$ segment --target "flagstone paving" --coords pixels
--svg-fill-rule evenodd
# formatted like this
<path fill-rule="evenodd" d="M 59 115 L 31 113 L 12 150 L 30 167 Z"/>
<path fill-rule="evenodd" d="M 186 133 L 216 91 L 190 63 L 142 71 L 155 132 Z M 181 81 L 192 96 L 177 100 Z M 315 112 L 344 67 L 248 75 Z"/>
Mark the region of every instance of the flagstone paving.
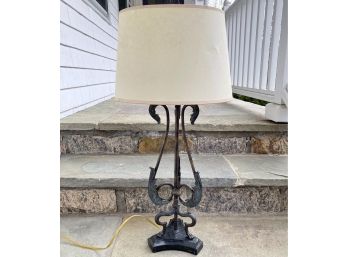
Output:
<path fill-rule="evenodd" d="M 204 247 L 198 256 L 203 257 L 213 256 L 218 257 L 287 257 L 287 216 L 233 215 L 226 216 L 218 215 L 209 215 L 199 214 L 197 224 L 190 231 L 204 242 Z M 147 256 L 162 257 L 175 257 L 194 256 L 185 252 L 173 251 L 166 251 L 153 254 L 147 245 L 147 238 L 160 230 L 143 219 L 136 218 L 131 220 L 122 230 L 111 249 L 99 252 L 80 249 L 61 242 L 61 257 L 68 257 L 72 256 L 77 257 L 91 257 L 97 256 L 104 257 L 108 256 L 117 257 L 143 257 Z M 69 236 L 83 243 L 94 245 L 106 245 L 114 231 L 121 221 L 121 216 L 102 216 L 86 217 L 82 216 L 74 217 L 63 217 L 61 219 L 61 233 Z M 128 215 L 123 217 L 124 220 Z"/>

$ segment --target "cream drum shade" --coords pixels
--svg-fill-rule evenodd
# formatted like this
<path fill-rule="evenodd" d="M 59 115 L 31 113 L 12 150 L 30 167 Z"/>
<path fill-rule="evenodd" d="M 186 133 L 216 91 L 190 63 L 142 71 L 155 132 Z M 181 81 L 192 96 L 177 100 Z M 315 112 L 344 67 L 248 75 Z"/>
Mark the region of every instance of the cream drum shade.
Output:
<path fill-rule="evenodd" d="M 116 88 L 116 99 L 128 102 L 150 104 L 202 104 L 224 102 L 231 100 L 232 94 L 224 13 L 219 9 L 208 7 L 189 5 L 152 5 L 128 8 L 119 13 L 119 35 Z"/>

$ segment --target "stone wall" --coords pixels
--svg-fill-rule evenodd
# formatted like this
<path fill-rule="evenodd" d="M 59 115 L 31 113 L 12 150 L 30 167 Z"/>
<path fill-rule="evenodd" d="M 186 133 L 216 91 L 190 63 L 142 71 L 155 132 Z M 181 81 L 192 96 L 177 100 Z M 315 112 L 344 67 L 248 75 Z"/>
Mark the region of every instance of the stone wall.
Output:
<path fill-rule="evenodd" d="M 95 214 L 99 214 L 103 213 L 107 214 L 119 212 L 128 213 L 155 213 L 161 210 L 166 210 L 170 208 L 170 204 L 162 207 L 155 206 L 150 200 L 147 193 L 147 188 L 125 188 L 121 189 L 61 189 L 60 205 L 61 207 L 61 214 L 91 213 Z M 288 189 L 286 186 L 274 187 L 245 187 L 223 188 L 204 188 L 202 199 L 198 207 L 194 208 L 192 212 L 220 213 L 224 212 L 240 214 L 241 213 L 252 213 L 256 214 L 267 213 L 271 214 L 287 212 L 288 198 Z M 181 207 L 183 212 L 187 209 L 185 207 Z"/>
<path fill-rule="evenodd" d="M 120 131 L 61 131 L 61 154 L 105 154 L 158 153 L 163 141 L 163 132 L 142 132 Z M 288 150 L 288 141 L 287 132 L 198 132 L 196 131 L 188 133 L 189 143 L 193 153 L 208 153 L 231 154 L 243 154 L 247 153 L 264 154 L 287 154 Z M 170 151 L 174 148 L 174 139 L 173 134 L 169 134 L 168 142 L 165 150 Z"/>

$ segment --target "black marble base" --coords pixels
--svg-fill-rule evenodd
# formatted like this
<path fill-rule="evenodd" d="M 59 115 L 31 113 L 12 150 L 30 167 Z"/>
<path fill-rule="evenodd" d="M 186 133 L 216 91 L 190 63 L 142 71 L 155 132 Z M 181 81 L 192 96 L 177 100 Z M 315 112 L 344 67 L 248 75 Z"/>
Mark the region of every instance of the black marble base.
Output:
<path fill-rule="evenodd" d="M 148 239 L 148 244 L 152 252 L 157 252 L 167 250 L 176 250 L 183 251 L 197 255 L 203 247 L 203 242 L 198 238 L 190 234 L 186 233 L 184 224 L 181 219 L 177 219 L 176 221 L 172 219 L 167 226 L 165 230 L 153 236 Z"/>

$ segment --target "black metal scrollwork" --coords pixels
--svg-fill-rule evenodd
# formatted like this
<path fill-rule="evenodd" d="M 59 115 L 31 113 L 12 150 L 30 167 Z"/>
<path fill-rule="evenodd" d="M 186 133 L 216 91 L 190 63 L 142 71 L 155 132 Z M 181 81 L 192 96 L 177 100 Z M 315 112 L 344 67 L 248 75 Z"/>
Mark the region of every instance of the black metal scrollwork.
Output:
<path fill-rule="evenodd" d="M 168 137 L 170 123 L 168 107 L 166 105 L 162 105 L 166 113 L 166 130 L 164 139 L 157 162 L 155 168 L 150 167 L 150 173 L 148 185 L 148 190 L 149 196 L 153 203 L 157 205 L 162 205 L 167 204 L 174 199 L 173 208 L 171 211 L 162 211 L 156 215 L 155 220 L 157 224 L 163 226 L 163 234 L 165 231 L 167 224 L 166 222 L 160 222 L 160 217 L 165 216 L 178 215 L 184 217 L 190 217 L 192 221 L 191 223 L 185 223 L 185 230 L 189 236 L 188 227 L 193 227 L 196 223 L 196 217 L 189 212 L 184 213 L 180 212 L 177 199 L 185 206 L 191 208 L 197 206 L 201 200 L 202 196 L 202 185 L 200 176 L 198 171 L 195 169 L 191 153 L 186 135 L 184 114 L 187 107 L 191 107 L 193 112 L 192 113 L 190 119 L 191 124 L 194 124 L 199 114 L 199 109 L 198 105 L 184 105 L 180 114 L 180 106 L 176 114 L 176 122 L 178 123 L 181 117 L 182 134 L 185 147 L 189 159 L 195 182 L 193 188 L 185 184 L 180 184 L 180 158 L 177 152 L 176 155 L 176 163 L 175 180 L 177 181 L 176 186 L 168 183 L 157 185 L 156 175 Z M 156 107 L 159 105 L 149 105 L 149 112 L 151 117 L 159 123 L 161 120 L 159 116 L 156 112 Z M 168 186 L 170 189 L 170 196 L 166 198 L 161 197 L 158 192 L 164 186 Z M 185 200 L 180 196 L 181 188 L 186 188 L 191 192 L 191 196 Z"/>
<path fill-rule="evenodd" d="M 191 115 L 190 120 L 191 124 L 194 125 L 194 123 L 196 120 L 199 114 L 199 107 L 198 105 L 185 105 L 183 108 L 182 114 L 184 114 L 184 110 L 185 110 L 187 106 L 190 106 L 192 108 L 193 112 Z M 183 122 L 182 124 L 184 124 Z M 182 116 L 183 118 L 183 115 Z"/>
<path fill-rule="evenodd" d="M 181 185 L 181 187 L 185 187 L 189 189 L 191 192 L 191 198 L 184 200 L 180 197 L 179 198 L 180 201 L 184 206 L 192 208 L 193 207 L 197 206 L 201 200 L 202 196 L 202 185 L 200 177 L 199 172 L 194 172 L 195 185 L 192 189 L 191 187 L 184 184 L 185 185 Z"/>
<path fill-rule="evenodd" d="M 190 119 L 192 125 L 195 121 L 196 120 L 199 114 L 199 109 L 198 105 L 184 105 L 182 109 L 181 118 L 182 132 L 186 150 L 191 166 L 195 181 L 195 185 L 192 190 L 191 188 L 192 195 L 190 199 L 186 200 L 185 201 L 180 198 L 180 202 L 185 206 L 190 207 L 194 207 L 198 205 L 201 200 L 202 196 L 202 185 L 200 176 L 198 171 L 196 171 L 194 165 L 190 149 L 188 143 L 186 135 L 184 116 L 185 111 L 188 106 L 192 107 L 193 112 Z"/>
<path fill-rule="evenodd" d="M 157 224 L 163 227 L 162 234 L 165 234 L 165 231 L 168 223 L 166 222 L 161 222 L 160 219 L 161 217 L 168 216 L 172 216 L 175 212 L 175 211 L 173 208 L 172 210 L 166 211 L 162 211 L 158 213 L 155 217 L 155 220 L 156 224 Z"/>
<path fill-rule="evenodd" d="M 149 108 L 149 113 L 152 118 L 157 121 L 158 124 L 160 124 L 161 120 L 159 115 L 156 112 L 156 107 L 159 105 L 150 105 Z M 163 106 L 165 109 L 166 107 L 165 105 L 165 107 Z M 168 111 L 168 109 L 165 110 Z"/>
<path fill-rule="evenodd" d="M 150 167 L 150 173 L 148 186 L 148 190 L 149 196 L 153 203 L 157 205 L 161 205 L 168 204 L 172 200 L 174 193 L 174 186 L 171 184 L 164 184 L 157 186 L 156 183 L 156 174 L 163 154 L 164 148 L 166 144 L 169 131 L 169 126 L 170 122 L 169 117 L 169 112 L 167 106 L 162 105 L 166 112 L 166 130 L 164 139 L 158 159 L 155 168 Z M 184 200 L 180 197 L 179 198 L 180 202 L 185 206 L 191 208 L 197 206 L 201 200 L 202 196 L 202 185 L 200 176 L 198 171 L 196 171 L 194 165 L 193 161 L 189 147 L 186 135 L 184 115 L 185 111 L 188 106 L 192 108 L 193 112 L 191 115 L 190 121 L 193 125 L 199 114 L 199 109 L 198 105 L 184 105 L 182 109 L 181 116 L 181 121 L 183 138 L 185 145 L 186 150 L 191 166 L 195 181 L 195 184 L 193 188 L 189 186 L 184 184 L 179 186 L 181 188 L 188 188 L 191 192 L 191 198 Z M 159 196 L 158 192 L 162 186 L 169 186 L 171 189 L 171 195 L 166 199 Z M 152 118 L 154 118 L 160 124 L 160 118 L 156 111 L 157 105 L 149 105 L 149 112 Z"/>
<path fill-rule="evenodd" d="M 191 227 L 195 226 L 196 222 L 196 218 L 192 213 L 188 212 L 183 213 L 179 212 L 179 215 L 182 217 L 187 217 L 191 218 L 191 223 L 185 223 L 185 230 L 187 235 L 191 238 L 192 238 L 192 235 L 189 233 L 188 228 Z"/>
<path fill-rule="evenodd" d="M 199 114 L 199 109 L 198 105 L 183 105 L 182 109 L 180 105 L 175 105 L 175 132 L 174 134 L 175 142 L 174 177 L 174 184 L 166 183 L 159 185 L 156 184 L 156 175 L 162 156 L 167 140 L 169 129 L 169 114 L 167 106 L 162 105 L 166 112 L 166 130 L 164 139 L 155 168 L 150 167 L 150 172 L 148 188 L 149 197 L 155 205 L 163 205 L 173 201 L 171 210 L 159 212 L 155 217 L 155 222 L 159 225 L 163 227 L 162 232 L 152 236 L 148 240 L 149 246 L 153 251 L 157 251 L 167 249 L 172 249 L 181 250 L 197 254 L 204 245 L 201 240 L 189 233 L 188 228 L 196 225 L 196 219 L 194 215 L 189 212 L 181 212 L 179 203 L 191 208 L 197 206 L 201 200 L 202 196 L 202 184 L 199 172 L 195 170 L 193 160 L 186 135 L 184 115 L 185 111 L 188 106 L 192 108 L 192 113 L 190 119 L 191 124 L 194 124 Z M 180 159 L 179 150 L 179 131 L 180 115 L 181 117 L 182 135 L 187 154 L 190 162 L 195 182 L 193 187 L 181 183 Z M 149 110 L 150 115 L 160 124 L 160 118 L 156 111 L 157 105 L 150 105 Z M 163 186 L 169 187 L 170 193 L 169 197 L 165 198 L 160 196 L 159 192 Z M 186 199 L 181 198 L 182 189 L 186 189 L 190 191 L 191 195 Z M 168 223 L 159 219 L 164 216 L 173 216 Z M 190 218 L 192 222 L 185 222 L 177 216 Z"/>
<path fill-rule="evenodd" d="M 150 198 L 154 204 L 158 205 L 162 205 L 167 204 L 172 200 L 172 196 L 171 196 L 167 199 L 165 199 L 159 196 L 158 192 L 163 185 L 157 186 L 156 183 L 156 174 L 160 163 L 167 140 L 169 131 L 169 126 L 170 122 L 169 113 L 168 107 L 166 105 L 162 105 L 165 110 L 166 114 L 166 130 L 164 139 L 160 152 L 155 168 L 150 167 L 150 173 L 148 185 L 148 193 Z M 156 113 L 156 109 L 157 105 L 150 105 L 149 108 L 149 112 L 152 118 L 154 118 L 160 125 L 160 118 L 158 114 Z M 172 189 L 174 185 L 168 184 L 164 184 L 171 186 Z"/>

